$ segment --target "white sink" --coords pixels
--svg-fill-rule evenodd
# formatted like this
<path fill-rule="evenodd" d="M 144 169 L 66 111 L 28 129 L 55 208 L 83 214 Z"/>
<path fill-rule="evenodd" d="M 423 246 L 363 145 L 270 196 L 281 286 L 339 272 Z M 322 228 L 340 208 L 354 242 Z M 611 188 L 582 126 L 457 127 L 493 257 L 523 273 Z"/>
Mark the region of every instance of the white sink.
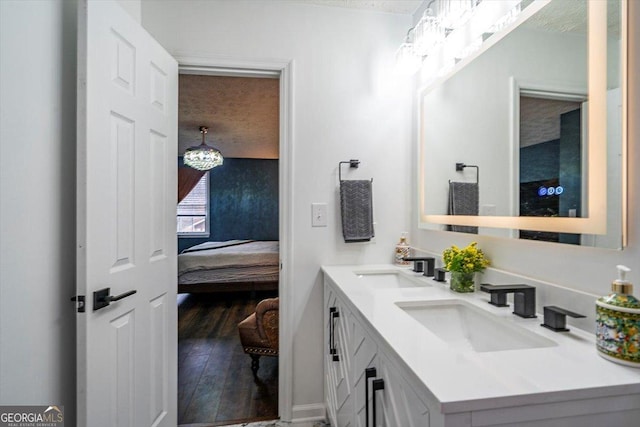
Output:
<path fill-rule="evenodd" d="M 556 343 L 519 326 L 512 324 L 506 319 L 501 318 L 464 301 L 454 299 L 448 300 L 397 302 L 396 305 L 429 330 L 452 347 L 462 351 L 489 352 L 538 348 L 556 346 Z"/>
<path fill-rule="evenodd" d="M 359 280 L 363 281 L 363 285 L 367 286 L 373 289 L 400 288 L 422 288 L 432 286 L 427 283 L 416 278 L 413 278 L 399 271 L 395 271 L 362 272 L 355 272 Z"/>

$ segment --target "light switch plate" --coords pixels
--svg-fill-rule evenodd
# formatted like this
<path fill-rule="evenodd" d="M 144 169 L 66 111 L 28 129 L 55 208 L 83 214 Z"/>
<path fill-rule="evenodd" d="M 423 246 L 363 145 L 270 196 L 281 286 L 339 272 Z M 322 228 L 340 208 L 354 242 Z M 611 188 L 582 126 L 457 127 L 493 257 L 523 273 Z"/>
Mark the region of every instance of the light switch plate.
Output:
<path fill-rule="evenodd" d="M 327 227 L 327 203 L 312 203 L 312 227 Z"/>

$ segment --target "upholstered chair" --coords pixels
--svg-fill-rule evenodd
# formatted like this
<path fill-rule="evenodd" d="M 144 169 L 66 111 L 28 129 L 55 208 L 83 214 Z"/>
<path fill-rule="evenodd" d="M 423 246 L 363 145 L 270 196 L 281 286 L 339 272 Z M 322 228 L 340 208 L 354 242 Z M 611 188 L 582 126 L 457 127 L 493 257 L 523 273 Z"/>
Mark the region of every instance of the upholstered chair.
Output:
<path fill-rule="evenodd" d="M 238 328 L 240 339 L 244 352 L 248 354 L 251 358 L 251 368 L 254 376 L 257 376 L 260 356 L 278 356 L 279 340 L 279 298 L 271 298 L 260 301 L 257 305 L 255 312 L 239 323 Z"/>

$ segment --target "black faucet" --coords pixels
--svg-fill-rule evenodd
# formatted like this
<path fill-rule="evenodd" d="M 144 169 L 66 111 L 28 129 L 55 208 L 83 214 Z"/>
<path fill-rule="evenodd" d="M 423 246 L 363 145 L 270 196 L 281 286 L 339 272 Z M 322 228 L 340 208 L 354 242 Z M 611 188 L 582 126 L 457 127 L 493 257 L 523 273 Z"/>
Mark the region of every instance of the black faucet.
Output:
<path fill-rule="evenodd" d="M 514 309 L 513 314 L 517 315 L 524 318 L 536 318 L 535 310 L 536 300 L 535 287 L 524 284 L 501 285 L 481 284 L 480 289 L 485 292 L 490 293 L 491 297 L 489 303 L 499 307 L 508 307 L 505 296 L 509 293 L 514 293 Z"/>
<path fill-rule="evenodd" d="M 544 319 L 544 323 L 540 325 L 556 332 L 565 332 L 570 330 L 566 326 L 566 315 L 575 318 L 585 318 L 586 316 L 568 310 L 560 307 L 554 306 L 543 306 Z"/>
<path fill-rule="evenodd" d="M 406 261 L 410 261 L 414 262 L 414 266 L 413 271 L 416 272 L 424 272 L 423 275 L 429 277 L 434 277 L 435 262 L 435 258 L 431 257 L 404 257 L 403 260 Z M 426 263 L 426 269 L 424 268 Z"/>

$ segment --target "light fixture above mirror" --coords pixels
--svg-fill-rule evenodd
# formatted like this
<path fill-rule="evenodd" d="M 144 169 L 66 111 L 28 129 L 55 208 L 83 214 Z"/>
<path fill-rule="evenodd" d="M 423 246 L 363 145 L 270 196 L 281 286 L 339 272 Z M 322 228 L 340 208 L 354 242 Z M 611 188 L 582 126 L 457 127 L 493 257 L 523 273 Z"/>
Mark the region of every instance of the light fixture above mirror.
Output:
<path fill-rule="evenodd" d="M 497 32 L 515 20 L 523 8 L 522 3 L 528 4 L 533 0 L 507 0 L 493 1 L 471 0 L 431 0 L 418 23 L 407 31 L 407 36 L 396 53 L 396 67 L 403 75 L 412 75 L 420 69 L 434 78 L 445 74 L 459 61 L 479 49 L 481 45 L 492 33 Z"/>
<path fill-rule="evenodd" d="M 219 150 L 206 144 L 205 137 L 208 131 L 208 127 L 204 126 L 200 126 L 200 131 L 202 135 L 202 142 L 200 145 L 191 147 L 186 150 L 183 158 L 184 164 L 200 171 L 207 171 L 223 164 L 223 156 Z"/>

